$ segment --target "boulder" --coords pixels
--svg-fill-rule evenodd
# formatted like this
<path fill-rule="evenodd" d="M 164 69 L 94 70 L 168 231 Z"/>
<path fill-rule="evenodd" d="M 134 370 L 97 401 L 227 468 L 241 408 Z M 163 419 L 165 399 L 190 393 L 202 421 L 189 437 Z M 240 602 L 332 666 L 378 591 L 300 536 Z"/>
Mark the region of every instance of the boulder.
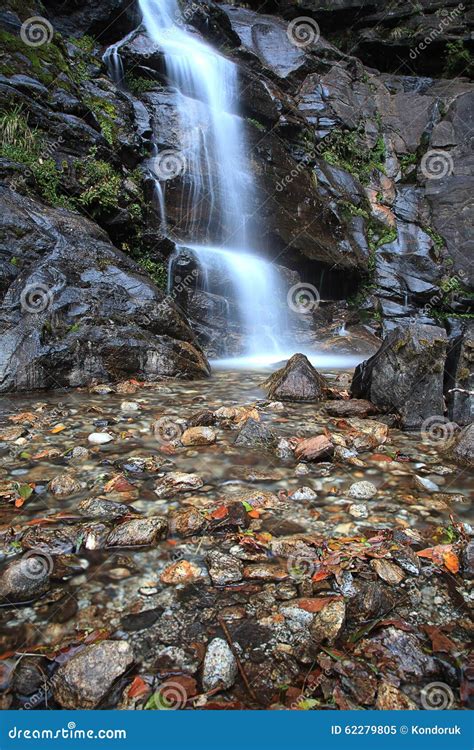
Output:
<path fill-rule="evenodd" d="M 269 399 L 283 401 L 319 401 L 324 398 L 329 388 L 328 382 L 312 365 L 306 356 L 302 354 L 295 354 L 288 361 L 285 366 L 277 371 L 261 386 L 266 389 Z"/>
<path fill-rule="evenodd" d="M 115 681 L 123 675 L 132 665 L 134 661 L 133 651 L 128 642 L 106 640 L 87 647 L 73 656 L 65 663 L 60 666 L 55 674 L 53 682 L 53 694 L 56 701 L 65 709 L 94 709 L 111 689 Z"/>
<path fill-rule="evenodd" d="M 351 400 L 331 401 L 324 405 L 324 410 L 328 415 L 341 418 L 353 418 L 351 417 L 363 418 L 377 414 L 379 410 L 375 405 L 364 399 L 349 399 Z"/>
<path fill-rule="evenodd" d="M 474 466 L 474 422 L 464 428 L 455 439 L 454 444 L 449 448 L 453 459 L 459 464 L 471 467 Z"/>
<path fill-rule="evenodd" d="M 186 320 L 173 301 L 165 296 L 132 260 L 113 246 L 105 233 L 96 224 L 77 213 L 64 209 L 47 207 L 3 187 L 1 193 L 4 208 L 1 219 L 3 253 L 6 259 L 12 259 L 13 276 L 5 291 L 0 316 L 0 392 L 87 385 L 96 379 L 101 382 L 133 376 L 149 379 L 164 375 L 188 378 L 209 375 L 209 367 Z"/>
<path fill-rule="evenodd" d="M 446 359 L 447 339 L 446 332 L 438 327 L 414 323 L 406 327 L 398 327 L 387 335 L 377 353 L 357 367 L 352 381 L 351 392 L 354 397 L 368 399 L 382 410 L 399 413 L 403 427 L 407 429 L 420 428 L 427 419 L 438 415 L 442 417 L 444 411 L 443 394 L 444 363 Z"/>
<path fill-rule="evenodd" d="M 271 449 L 275 444 L 277 439 L 275 434 L 270 428 L 251 418 L 249 418 L 240 430 L 235 441 L 235 445 L 239 447 L 262 448 Z"/>
<path fill-rule="evenodd" d="M 332 456 L 334 453 L 334 446 L 330 439 L 325 435 L 321 435 L 314 437 L 300 440 L 296 446 L 294 454 L 297 461 L 321 461 Z"/>
<path fill-rule="evenodd" d="M 449 420 L 460 425 L 467 425 L 474 421 L 474 325 L 471 321 L 464 329 L 456 330 L 450 338 L 445 377 L 445 391 Z"/>

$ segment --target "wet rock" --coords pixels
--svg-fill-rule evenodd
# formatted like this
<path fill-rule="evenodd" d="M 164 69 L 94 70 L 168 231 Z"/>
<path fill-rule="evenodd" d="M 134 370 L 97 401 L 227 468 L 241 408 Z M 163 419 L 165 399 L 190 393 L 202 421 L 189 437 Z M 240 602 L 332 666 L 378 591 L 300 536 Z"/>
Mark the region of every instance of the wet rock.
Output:
<path fill-rule="evenodd" d="M 350 505 L 348 511 L 351 516 L 356 519 L 363 519 L 367 518 L 369 514 L 367 506 L 363 504 L 355 503 Z"/>
<path fill-rule="evenodd" d="M 253 564 L 245 567 L 243 571 L 243 577 L 251 580 L 258 579 L 256 580 L 279 581 L 289 578 L 289 574 L 287 570 L 279 568 L 278 566 L 269 564 Z"/>
<path fill-rule="evenodd" d="M 414 483 L 417 488 L 418 489 L 425 492 L 435 492 L 439 490 L 439 486 L 434 482 L 426 477 L 422 477 L 414 474 L 413 480 L 414 478 Z"/>
<path fill-rule="evenodd" d="M 154 492 L 160 498 L 166 498 L 171 497 L 175 494 L 196 490 L 202 487 L 204 483 L 201 477 L 197 474 L 177 472 L 171 472 L 158 479 Z"/>
<path fill-rule="evenodd" d="M 165 568 L 160 577 L 162 583 L 173 585 L 194 583 L 205 577 L 205 573 L 202 567 L 192 562 L 185 560 L 179 560 Z"/>
<path fill-rule="evenodd" d="M 208 570 L 213 584 L 217 586 L 221 586 L 242 580 L 243 575 L 243 567 L 242 562 L 231 555 L 222 553 L 217 551 L 212 551 L 207 556 Z"/>
<path fill-rule="evenodd" d="M 50 588 L 50 576 L 52 569 L 52 561 L 46 553 L 27 553 L 20 559 L 15 560 L 4 567 L 0 574 L 0 600 L 9 603 L 24 602 L 36 599 L 44 594 Z"/>
<path fill-rule="evenodd" d="M 121 618 L 120 625 L 121 629 L 127 632 L 134 632 L 149 628 L 158 620 L 163 613 L 163 608 L 155 608 L 136 613 L 125 615 Z"/>
<path fill-rule="evenodd" d="M 364 622 L 370 619 L 382 616 L 391 610 L 394 604 L 394 596 L 390 590 L 378 582 L 374 582 L 356 581 L 354 585 L 355 593 L 352 595 L 348 604 L 348 616 L 351 621 L 358 622 Z"/>
<path fill-rule="evenodd" d="M 317 498 L 317 493 L 310 487 L 302 487 L 290 493 L 289 497 L 293 500 L 298 501 L 315 501 Z"/>
<path fill-rule="evenodd" d="M 181 437 L 181 441 L 184 446 L 197 446 L 210 445 L 216 442 L 216 432 L 211 427 L 205 426 L 198 426 L 194 427 L 191 427 L 185 430 Z"/>
<path fill-rule="evenodd" d="M 133 664 L 134 658 L 131 646 L 126 641 L 118 641 L 107 640 L 87 647 L 73 656 L 57 670 L 53 684 L 53 692 L 55 700 L 65 709 L 94 709 L 106 696 L 116 680 L 124 674 Z"/>
<path fill-rule="evenodd" d="M 348 494 L 351 498 L 358 500 L 369 500 L 376 496 L 378 491 L 376 486 L 372 483 L 368 481 L 360 481 L 362 482 L 357 482 L 351 485 L 349 489 Z"/>
<path fill-rule="evenodd" d="M 196 510 L 194 508 L 178 511 L 172 514 L 169 519 L 169 527 L 171 535 L 175 534 L 182 537 L 192 536 L 199 533 L 204 527 L 206 523 L 203 515 Z"/>
<path fill-rule="evenodd" d="M 393 626 L 385 627 L 379 634 L 374 637 L 374 641 L 381 643 L 391 657 L 396 660 L 396 666 L 398 674 L 403 678 L 412 677 L 420 678 L 435 674 L 437 670 L 435 659 L 424 652 L 422 644 L 414 634 L 405 632 Z"/>
<path fill-rule="evenodd" d="M 321 461 L 332 456 L 334 453 L 334 446 L 330 439 L 324 435 L 314 437 L 300 440 L 297 445 L 294 452 L 296 460 L 301 461 Z"/>
<path fill-rule="evenodd" d="M 279 438 L 276 448 L 275 453 L 278 458 L 285 459 L 289 459 L 293 458 L 294 452 L 294 444 L 289 439 L 285 438 Z"/>
<path fill-rule="evenodd" d="M 97 224 L 78 212 L 47 206 L 6 187 L 2 187 L 2 202 L 5 207 L 2 217 L 2 231 L 11 257 L 16 257 L 21 265 L 21 279 L 15 275 L 8 277 L 3 301 L 0 331 L 0 391 L 7 391 L 79 386 L 132 375 L 146 379 L 162 375 L 183 377 L 208 376 L 209 366 L 203 354 L 195 344 L 195 337 L 178 307 L 160 290 L 134 261 L 112 245 L 108 236 Z M 66 133 L 79 126 L 72 152 L 78 145 L 84 150 L 95 142 L 101 147 L 106 145 L 102 136 L 93 128 L 71 115 L 61 115 L 60 119 L 67 124 Z M 21 303 L 22 293 L 39 288 L 41 310 L 25 311 Z M 114 96 L 114 107 L 118 111 L 123 101 Z M 45 329 L 52 330 L 48 339 L 44 337 Z M 24 244 L 25 233 L 32 240 Z M 93 93 L 102 91 L 96 86 Z"/>
<path fill-rule="evenodd" d="M 389 429 L 387 425 L 382 422 L 371 420 L 361 420 L 357 418 L 352 418 L 346 421 L 350 429 L 350 434 L 349 438 L 352 442 L 353 447 L 359 451 L 363 451 L 378 447 L 386 442 L 389 434 Z"/>
<path fill-rule="evenodd" d="M 90 455 L 90 453 L 88 449 L 81 446 L 75 446 L 71 452 L 69 458 L 69 462 L 73 464 L 79 464 L 88 459 Z"/>
<path fill-rule="evenodd" d="M 304 354 L 294 354 L 285 366 L 276 372 L 261 386 L 266 389 L 269 398 L 280 401 L 320 401 L 328 391 L 329 386 L 327 381 L 311 364 Z"/>
<path fill-rule="evenodd" d="M 454 441 L 454 445 L 450 448 L 450 452 L 454 460 L 459 464 L 470 467 L 474 465 L 474 423 L 465 427 L 459 434 Z"/>
<path fill-rule="evenodd" d="M 91 444 L 98 445 L 103 445 L 113 441 L 114 437 L 110 434 L 105 432 L 92 433 L 88 436 L 88 440 Z"/>
<path fill-rule="evenodd" d="M 413 429 L 421 427 L 427 418 L 444 414 L 443 391 L 443 377 L 447 346 L 446 331 L 438 327 L 419 324 L 413 324 L 409 326 L 397 328 L 388 334 L 377 353 L 356 368 L 351 388 L 352 395 L 358 398 L 366 398 L 383 410 L 399 413 L 404 428 Z"/>
<path fill-rule="evenodd" d="M 368 401 L 363 399 L 352 399 L 345 401 L 330 401 L 324 404 L 324 411 L 331 416 L 342 418 L 347 418 L 356 417 L 362 419 L 366 417 L 375 415 L 379 413 L 379 409 L 375 405 Z"/>
<path fill-rule="evenodd" d="M 462 557 L 463 571 L 464 577 L 470 579 L 474 578 L 474 541 L 470 541 L 467 545 L 463 553 Z"/>
<path fill-rule="evenodd" d="M 187 421 L 188 427 L 209 427 L 214 425 L 216 421 L 216 417 L 213 411 L 207 410 L 203 410 L 191 416 Z"/>
<path fill-rule="evenodd" d="M 331 644 L 336 640 L 342 631 L 344 625 L 346 613 L 345 601 L 339 600 L 328 602 L 321 611 L 316 614 L 310 627 L 311 636 L 317 644 L 324 642 Z"/>
<path fill-rule="evenodd" d="M 378 710 L 417 710 L 418 706 L 407 696 L 402 691 L 392 684 L 384 680 L 383 680 L 378 689 L 375 707 Z"/>
<path fill-rule="evenodd" d="M 53 478 L 49 484 L 49 491 L 54 495 L 61 497 L 69 496 L 81 491 L 82 487 L 75 475 L 71 473 L 64 473 Z"/>
<path fill-rule="evenodd" d="M 235 441 L 235 446 L 240 447 L 260 448 L 271 449 L 275 445 L 277 438 L 273 431 L 270 428 L 255 420 L 250 417 L 245 423 L 239 432 Z"/>
<path fill-rule="evenodd" d="M 379 577 L 387 583 L 391 585 L 398 585 L 406 576 L 399 566 L 388 560 L 382 559 L 375 559 L 371 561 L 371 565 Z"/>
<path fill-rule="evenodd" d="M 15 668 L 12 677 L 12 687 L 15 692 L 25 696 L 31 695 L 39 690 L 44 689 L 45 681 L 45 665 L 41 658 L 31 657 L 24 657 L 19 662 Z"/>
<path fill-rule="evenodd" d="M 222 638 L 214 638 L 208 645 L 204 660 L 202 681 L 204 690 L 208 691 L 220 687 L 224 690 L 229 688 L 234 684 L 237 674 L 237 662 L 228 644 Z"/>
<path fill-rule="evenodd" d="M 133 519 L 122 523 L 114 528 L 108 535 L 106 539 L 106 547 L 135 546 L 144 546 L 153 544 L 166 535 L 168 526 L 166 519 L 159 517 L 151 517 L 142 519 Z"/>
<path fill-rule="evenodd" d="M 113 520 L 134 512 L 134 509 L 124 504 L 111 501 L 100 498 L 88 498 L 81 501 L 77 508 L 78 512 L 82 515 L 89 518 L 103 518 Z"/>
<path fill-rule="evenodd" d="M 137 402 L 129 401 L 123 401 L 120 406 L 121 411 L 128 413 L 133 413 L 140 410 L 140 406 Z"/>

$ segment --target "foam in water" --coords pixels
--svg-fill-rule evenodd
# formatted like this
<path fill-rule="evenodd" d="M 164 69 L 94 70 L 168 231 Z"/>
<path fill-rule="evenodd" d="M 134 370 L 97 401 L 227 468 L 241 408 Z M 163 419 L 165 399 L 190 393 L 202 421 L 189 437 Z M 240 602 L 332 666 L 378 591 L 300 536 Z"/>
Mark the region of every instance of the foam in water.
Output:
<path fill-rule="evenodd" d="M 184 20 L 176 0 L 140 0 L 143 21 L 149 35 L 164 54 L 167 78 L 175 90 L 174 98 L 183 136 L 180 155 L 186 164 L 180 228 L 174 228 L 173 233 L 178 235 L 177 252 L 171 263 L 179 262 L 179 253 L 192 253 L 202 271 L 202 291 L 214 293 L 213 280 L 220 275 L 230 278 L 232 304 L 228 306 L 230 325 L 239 322 L 244 337 L 246 354 L 254 356 L 266 350 L 273 355 L 280 353 L 287 322 L 283 311 L 286 294 L 276 269 L 248 249 L 255 249 L 255 243 L 248 235 L 248 217 L 256 203 L 254 185 L 247 151 L 243 120 L 238 115 L 239 90 L 237 68 L 234 63 L 219 54 L 184 26 Z M 219 241 L 216 247 L 215 237 L 208 236 L 206 244 L 196 245 L 183 241 L 195 222 L 202 228 L 206 215 L 209 236 L 219 227 Z M 160 179 L 159 170 L 155 170 L 157 177 L 157 195 L 161 213 L 162 227 L 166 228 L 166 180 Z M 232 319 L 231 310 L 236 306 L 238 321 Z M 160 154 L 159 149 L 154 161 L 159 164 Z"/>

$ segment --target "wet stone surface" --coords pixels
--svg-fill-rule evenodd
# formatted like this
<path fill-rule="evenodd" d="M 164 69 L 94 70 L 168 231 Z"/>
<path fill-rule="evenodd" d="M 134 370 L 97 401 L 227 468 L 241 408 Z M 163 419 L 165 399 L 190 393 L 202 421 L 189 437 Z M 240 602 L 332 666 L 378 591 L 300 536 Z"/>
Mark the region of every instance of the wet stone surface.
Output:
<path fill-rule="evenodd" d="M 3 707 L 124 708 L 305 708 L 405 708 L 420 707 L 431 683 L 443 682 L 448 703 L 459 709 L 468 695 L 468 641 L 474 570 L 468 467 L 453 463 L 449 444 L 401 431 L 368 404 L 336 398 L 340 373 L 325 372 L 331 401 L 270 401 L 262 385 L 271 372 L 216 372 L 210 381 L 141 383 L 132 380 L 112 387 L 5 398 L 0 416 L 0 597 L 1 682 Z"/>

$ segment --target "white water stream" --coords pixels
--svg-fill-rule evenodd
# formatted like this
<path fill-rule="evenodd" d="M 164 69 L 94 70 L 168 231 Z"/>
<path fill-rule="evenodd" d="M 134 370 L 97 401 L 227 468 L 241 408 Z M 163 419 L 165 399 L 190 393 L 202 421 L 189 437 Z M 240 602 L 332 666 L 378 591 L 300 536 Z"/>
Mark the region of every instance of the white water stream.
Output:
<path fill-rule="evenodd" d="M 269 353 L 277 357 L 282 351 L 282 342 L 287 325 L 284 307 L 287 292 L 274 266 L 255 254 L 256 242 L 250 231 L 248 218 L 256 207 L 256 193 L 249 161 L 243 121 L 238 112 L 239 93 L 238 72 L 235 64 L 218 53 L 184 25 L 185 21 L 176 0 L 140 0 L 143 22 L 150 37 L 164 54 L 167 78 L 174 91 L 174 101 L 179 117 L 182 142 L 175 159 L 184 166 L 185 196 L 181 229 L 183 236 L 189 236 L 188 227 L 201 219 L 203 210 L 207 218 L 208 235 L 205 245 L 191 244 L 179 237 L 179 229 L 174 228 L 177 251 L 173 260 L 178 260 L 181 251 L 193 254 L 202 270 L 199 278 L 212 280 L 200 287 L 202 291 L 213 293 L 212 279 L 218 275 L 230 278 L 233 305 L 229 306 L 229 312 L 236 309 L 243 336 L 245 354 L 252 356 Z M 167 216 L 166 205 L 167 180 L 163 179 L 159 168 L 155 170 L 159 184 L 158 193 L 164 216 Z M 160 151 L 153 160 L 160 165 Z M 216 242 L 216 227 L 219 235 Z"/>

